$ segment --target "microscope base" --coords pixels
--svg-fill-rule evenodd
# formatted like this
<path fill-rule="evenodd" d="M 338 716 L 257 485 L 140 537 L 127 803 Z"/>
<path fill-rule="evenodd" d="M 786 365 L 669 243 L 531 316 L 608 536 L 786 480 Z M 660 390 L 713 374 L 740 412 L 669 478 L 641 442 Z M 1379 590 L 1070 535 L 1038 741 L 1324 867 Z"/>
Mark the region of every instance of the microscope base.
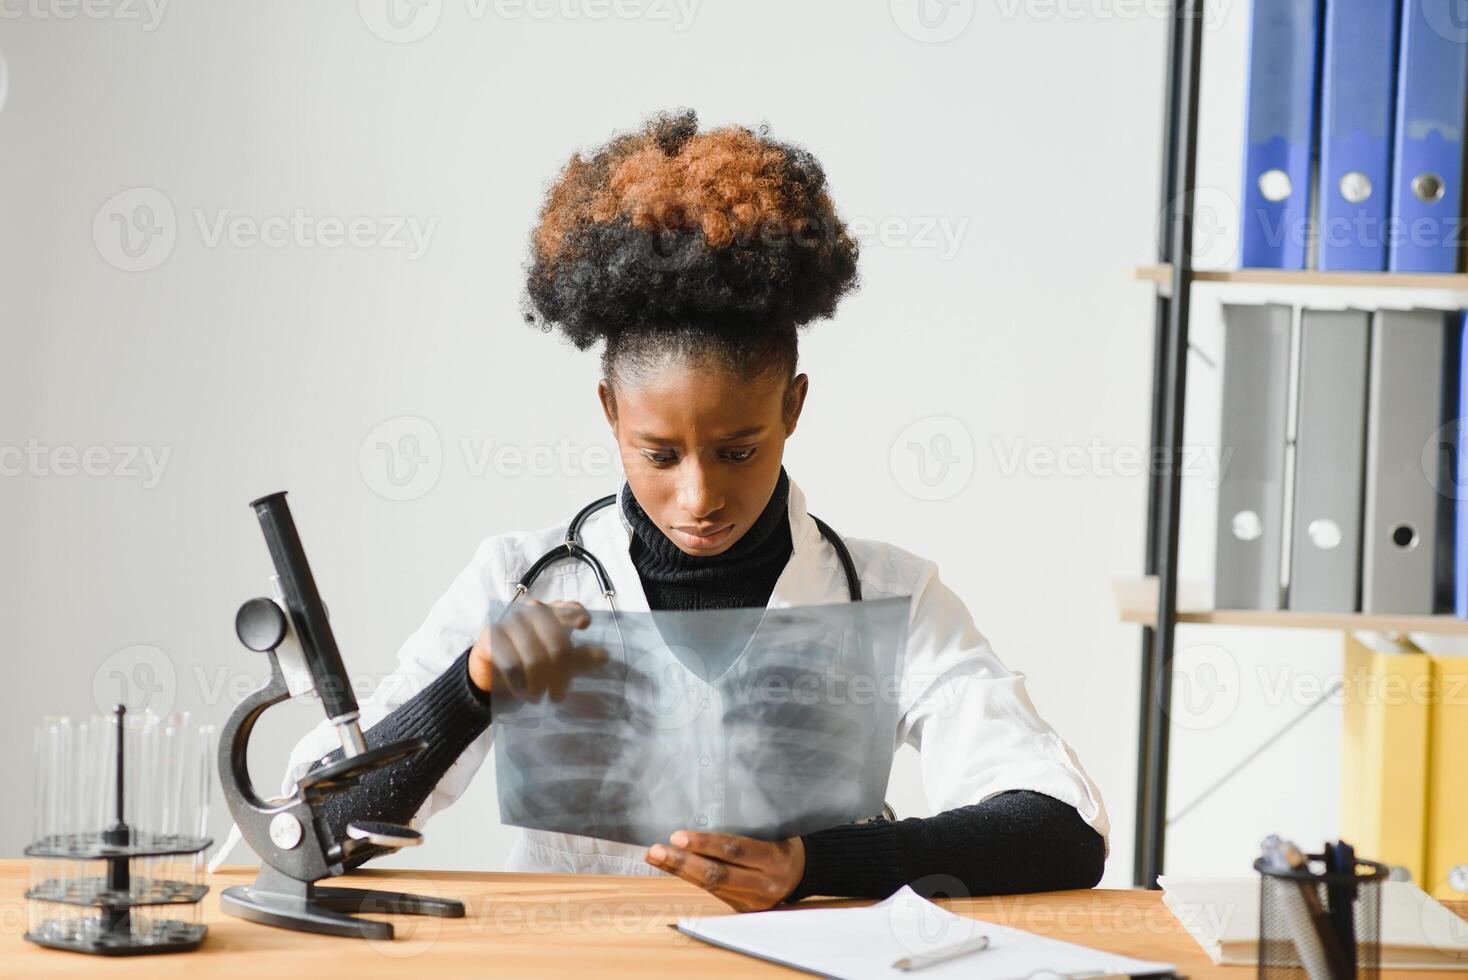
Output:
<path fill-rule="evenodd" d="M 400 892 L 340 887 L 318 887 L 313 883 L 288 878 L 263 865 L 254 885 L 228 887 L 220 895 L 221 908 L 225 913 L 262 924 L 299 931 L 364 939 L 390 941 L 395 934 L 391 923 L 355 917 L 352 913 L 381 913 L 459 918 L 465 915 L 464 907 L 461 902 Z"/>

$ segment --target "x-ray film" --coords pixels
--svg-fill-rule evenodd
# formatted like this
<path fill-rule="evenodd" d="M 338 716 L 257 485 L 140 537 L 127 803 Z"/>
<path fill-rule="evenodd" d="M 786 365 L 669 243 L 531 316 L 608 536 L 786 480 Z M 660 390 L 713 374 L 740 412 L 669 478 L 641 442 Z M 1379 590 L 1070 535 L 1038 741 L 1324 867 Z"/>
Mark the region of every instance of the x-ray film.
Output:
<path fill-rule="evenodd" d="M 629 612 L 591 611 L 591 625 L 572 634 L 578 644 L 597 644 L 609 652 L 606 664 L 574 678 L 561 702 L 528 702 L 494 686 L 492 704 L 499 803 L 504 823 L 650 846 L 679 828 L 723 832 L 774 840 L 844 824 L 880 813 L 891 767 L 910 600 L 902 597 L 777 609 Z M 507 607 L 496 602 L 488 617 L 494 623 Z"/>

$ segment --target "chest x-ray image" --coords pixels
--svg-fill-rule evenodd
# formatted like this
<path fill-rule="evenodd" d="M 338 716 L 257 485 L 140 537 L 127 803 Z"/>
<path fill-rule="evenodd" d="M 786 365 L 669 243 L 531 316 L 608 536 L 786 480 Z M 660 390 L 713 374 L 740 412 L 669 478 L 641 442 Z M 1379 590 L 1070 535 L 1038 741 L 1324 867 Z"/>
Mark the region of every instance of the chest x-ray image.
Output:
<path fill-rule="evenodd" d="M 629 612 L 592 611 L 590 626 L 573 634 L 578 643 L 601 645 L 608 653 L 606 664 L 573 678 L 562 701 L 527 702 L 495 686 L 492 696 L 500 816 L 506 823 L 648 846 L 680 828 L 716 831 L 774 840 L 834 826 L 879 814 L 890 773 L 910 599 L 898 598 L 777 609 Z M 507 607 L 497 602 L 488 613 L 492 623 Z"/>

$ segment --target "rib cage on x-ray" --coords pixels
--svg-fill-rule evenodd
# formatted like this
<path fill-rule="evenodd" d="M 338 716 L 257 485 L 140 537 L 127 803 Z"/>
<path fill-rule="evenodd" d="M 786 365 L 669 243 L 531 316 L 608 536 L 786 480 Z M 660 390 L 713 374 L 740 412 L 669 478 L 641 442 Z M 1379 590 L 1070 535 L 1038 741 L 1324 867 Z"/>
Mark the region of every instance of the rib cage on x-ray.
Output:
<path fill-rule="evenodd" d="M 592 611 L 590 627 L 573 633 L 578 643 L 599 644 L 610 654 L 605 666 L 573 679 L 562 702 L 525 703 L 497 686 L 491 694 L 501 819 L 508 824 L 645 845 L 664 839 L 675 829 L 704 829 L 776 840 L 872 816 L 880 812 L 891 766 L 910 601 L 906 597 L 777 609 L 633 612 Z M 489 610 L 492 623 L 507 609 L 498 602 Z"/>

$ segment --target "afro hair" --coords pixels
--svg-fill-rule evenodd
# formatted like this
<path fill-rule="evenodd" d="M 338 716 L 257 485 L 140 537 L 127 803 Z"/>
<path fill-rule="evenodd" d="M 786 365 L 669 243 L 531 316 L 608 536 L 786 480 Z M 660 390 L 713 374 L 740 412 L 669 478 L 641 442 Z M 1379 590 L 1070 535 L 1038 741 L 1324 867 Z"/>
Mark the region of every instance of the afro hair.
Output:
<path fill-rule="evenodd" d="M 738 125 L 699 132 L 696 113 L 684 110 L 652 115 L 638 131 L 617 136 L 588 155 L 574 154 L 551 184 L 531 239 L 525 319 L 546 331 L 557 329 L 579 350 L 605 340 L 607 361 L 619 347 L 707 341 L 710 347 L 759 357 L 788 348 L 793 370 L 795 328 L 832 315 L 841 297 L 857 285 L 858 246 L 833 208 L 822 167 L 809 152 Z"/>

